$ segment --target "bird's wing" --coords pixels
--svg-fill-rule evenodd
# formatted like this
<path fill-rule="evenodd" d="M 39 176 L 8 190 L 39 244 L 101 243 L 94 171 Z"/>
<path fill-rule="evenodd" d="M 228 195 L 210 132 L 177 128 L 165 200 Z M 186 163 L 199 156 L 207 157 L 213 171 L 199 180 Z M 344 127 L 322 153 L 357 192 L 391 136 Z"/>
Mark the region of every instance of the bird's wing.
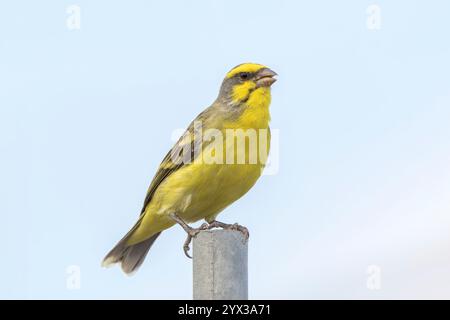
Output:
<path fill-rule="evenodd" d="M 204 124 L 209 118 L 211 108 L 208 108 L 198 115 L 196 119 L 190 124 L 188 128 L 173 147 L 167 154 L 162 161 L 148 189 L 141 212 L 141 216 L 144 213 L 147 206 L 151 201 L 155 192 L 159 186 L 167 177 L 181 168 L 190 165 L 199 155 L 204 147 L 210 143 L 204 141 L 202 146 L 202 136 L 198 132 L 194 122 L 200 121 Z"/>

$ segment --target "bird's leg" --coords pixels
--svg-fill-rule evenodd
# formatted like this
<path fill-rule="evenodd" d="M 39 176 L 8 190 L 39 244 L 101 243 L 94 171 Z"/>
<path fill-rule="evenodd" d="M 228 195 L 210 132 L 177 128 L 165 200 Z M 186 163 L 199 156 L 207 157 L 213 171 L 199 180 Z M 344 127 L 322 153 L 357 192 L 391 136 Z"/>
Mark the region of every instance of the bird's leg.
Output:
<path fill-rule="evenodd" d="M 220 228 L 228 230 L 236 230 L 241 232 L 244 236 L 246 240 L 249 238 L 249 232 L 247 228 L 238 224 L 238 223 L 231 224 L 227 224 L 216 220 L 214 220 L 208 224 L 206 228 L 207 229 L 209 230 L 213 228 Z"/>
<path fill-rule="evenodd" d="M 169 215 L 171 219 L 175 221 L 177 223 L 185 230 L 187 234 L 187 238 L 183 246 L 183 248 L 184 252 L 187 257 L 192 259 L 192 257 L 188 253 L 190 249 L 189 246 L 192 239 L 194 237 L 201 231 L 207 229 L 208 225 L 207 223 L 202 224 L 199 228 L 193 228 L 191 227 L 177 215 L 173 213 Z"/>

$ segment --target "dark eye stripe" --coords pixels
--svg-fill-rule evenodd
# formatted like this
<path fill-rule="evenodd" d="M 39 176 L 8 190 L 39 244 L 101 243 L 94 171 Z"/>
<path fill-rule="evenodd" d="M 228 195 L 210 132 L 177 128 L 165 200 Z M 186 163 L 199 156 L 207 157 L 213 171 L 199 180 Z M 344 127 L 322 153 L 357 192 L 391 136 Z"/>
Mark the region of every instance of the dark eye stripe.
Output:
<path fill-rule="evenodd" d="M 241 99 L 241 103 L 246 103 L 249 99 L 251 95 L 253 92 L 254 90 L 255 92 L 255 88 L 251 88 L 253 89 L 250 89 L 247 96 L 242 100 Z"/>
<path fill-rule="evenodd" d="M 253 74 L 253 73 L 246 72 L 242 72 L 236 75 L 236 76 L 241 79 L 244 80 L 250 79 Z"/>

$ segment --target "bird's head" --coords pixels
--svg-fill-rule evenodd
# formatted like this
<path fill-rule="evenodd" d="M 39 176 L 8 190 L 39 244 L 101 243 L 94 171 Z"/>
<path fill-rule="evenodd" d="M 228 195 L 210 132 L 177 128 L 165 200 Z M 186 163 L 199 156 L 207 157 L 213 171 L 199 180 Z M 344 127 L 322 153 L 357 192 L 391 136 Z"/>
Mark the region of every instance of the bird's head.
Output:
<path fill-rule="evenodd" d="M 274 71 L 263 65 L 252 63 L 245 63 L 237 66 L 228 72 L 222 83 L 218 99 L 229 105 L 237 105 L 248 102 L 252 98 L 256 98 L 261 95 L 270 96 L 270 87 L 276 80 L 275 76 L 277 75 Z"/>

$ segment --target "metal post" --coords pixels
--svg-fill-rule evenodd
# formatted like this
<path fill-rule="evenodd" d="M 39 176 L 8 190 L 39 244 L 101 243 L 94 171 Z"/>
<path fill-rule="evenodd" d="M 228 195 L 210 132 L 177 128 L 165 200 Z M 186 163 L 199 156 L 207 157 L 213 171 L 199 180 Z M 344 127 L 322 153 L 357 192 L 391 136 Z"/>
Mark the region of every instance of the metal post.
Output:
<path fill-rule="evenodd" d="M 217 229 L 213 230 L 202 231 L 193 239 L 193 298 L 196 300 L 229 300 L 248 299 L 248 242 L 240 231 Z"/>

